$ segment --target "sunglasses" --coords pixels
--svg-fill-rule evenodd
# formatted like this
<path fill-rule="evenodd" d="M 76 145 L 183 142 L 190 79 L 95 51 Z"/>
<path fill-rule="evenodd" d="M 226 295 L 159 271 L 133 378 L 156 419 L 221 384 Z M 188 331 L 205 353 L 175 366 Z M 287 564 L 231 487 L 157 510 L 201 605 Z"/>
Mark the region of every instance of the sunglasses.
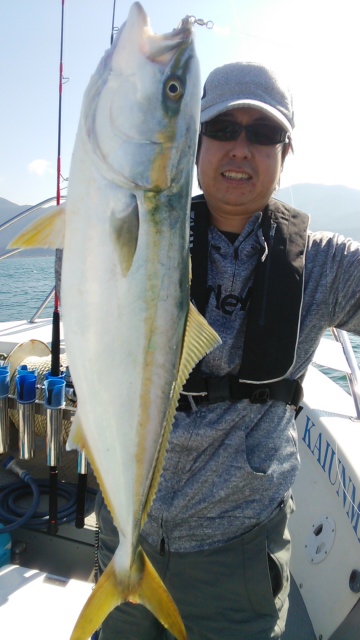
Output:
<path fill-rule="evenodd" d="M 234 121 L 223 119 L 214 119 L 201 124 L 201 133 L 207 137 L 219 141 L 233 141 L 237 140 L 244 130 L 248 142 L 259 145 L 274 145 L 290 141 L 290 134 L 278 126 L 268 123 L 254 123 L 245 126 Z"/>

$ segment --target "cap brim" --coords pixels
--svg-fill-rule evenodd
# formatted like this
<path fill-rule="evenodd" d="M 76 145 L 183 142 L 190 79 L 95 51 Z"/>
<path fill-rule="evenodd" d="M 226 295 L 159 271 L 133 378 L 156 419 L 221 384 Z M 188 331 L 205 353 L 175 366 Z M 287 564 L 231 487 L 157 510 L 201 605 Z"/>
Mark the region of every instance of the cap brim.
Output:
<path fill-rule="evenodd" d="M 263 112 L 285 128 L 288 133 L 292 134 L 292 128 L 290 124 L 280 111 L 266 104 L 259 101 L 248 99 L 250 100 L 239 100 L 231 102 L 225 102 L 206 108 L 201 112 L 200 121 L 202 123 L 206 122 L 227 111 L 237 108 L 244 108 L 248 107 L 257 109 Z"/>

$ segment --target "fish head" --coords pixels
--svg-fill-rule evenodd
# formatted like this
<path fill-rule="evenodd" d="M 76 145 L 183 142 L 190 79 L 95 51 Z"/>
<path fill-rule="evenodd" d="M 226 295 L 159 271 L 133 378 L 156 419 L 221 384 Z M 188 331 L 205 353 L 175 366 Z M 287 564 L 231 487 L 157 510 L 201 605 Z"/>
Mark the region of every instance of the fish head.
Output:
<path fill-rule="evenodd" d="M 179 161 L 192 165 L 197 141 L 200 110 L 200 74 L 198 61 L 196 57 L 190 23 L 161 36 L 153 33 L 146 13 L 139 3 L 133 3 L 126 22 L 119 31 L 111 48 L 105 54 L 94 75 L 84 96 L 83 113 L 85 132 L 98 167 L 104 176 L 123 188 L 156 191 L 168 190 L 177 180 L 177 174 L 181 172 Z"/>

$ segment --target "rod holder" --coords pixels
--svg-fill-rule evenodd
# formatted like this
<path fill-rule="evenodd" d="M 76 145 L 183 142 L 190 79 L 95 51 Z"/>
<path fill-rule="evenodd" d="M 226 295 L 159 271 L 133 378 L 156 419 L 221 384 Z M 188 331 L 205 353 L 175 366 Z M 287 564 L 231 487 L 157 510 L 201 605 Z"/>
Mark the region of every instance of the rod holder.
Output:
<path fill-rule="evenodd" d="M 77 471 L 78 469 L 78 474 L 87 474 L 88 472 L 88 461 L 84 450 L 78 452 L 78 464 Z"/>
<path fill-rule="evenodd" d="M 19 455 L 20 459 L 29 459 L 35 457 L 35 411 L 36 389 L 36 371 L 29 371 L 26 366 L 18 367 L 17 372 L 16 384 L 19 421 Z"/>
<path fill-rule="evenodd" d="M 44 403 L 46 408 L 47 430 L 46 440 L 47 454 L 47 466 L 54 467 L 60 465 L 63 447 L 63 408 L 65 401 L 65 380 L 61 377 L 53 377 L 49 376 L 45 381 L 45 394 Z"/>
<path fill-rule="evenodd" d="M 87 494 L 87 476 L 88 466 L 87 459 L 86 455 L 84 451 L 79 451 L 78 456 L 78 474 L 77 497 L 76 515 L 75 524 L 75 528 L 83 528 L 85 523 L 86 500 Z"/>
<path fill-rule="evenodd" d="M 9 405 L 8 400 L 10 384 L 10 378 L 9 365 L 4 365 L 0 367 L 0 454 L 8 452 L 10 442 L 9 431 L 9 418 L 8 409 Z"/>

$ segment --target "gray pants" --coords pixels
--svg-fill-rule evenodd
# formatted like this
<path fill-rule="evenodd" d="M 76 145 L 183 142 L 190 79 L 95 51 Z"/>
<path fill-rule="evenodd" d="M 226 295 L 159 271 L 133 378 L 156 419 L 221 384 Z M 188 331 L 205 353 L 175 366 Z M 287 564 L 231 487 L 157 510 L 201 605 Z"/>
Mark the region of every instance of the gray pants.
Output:
<path fill-rule="evenodd" d="M 142 547 L 172 596 L 179 610 L 186 628 L 188 640 L 266 640 L 272 638 L 280 638 L 283 633 L 288 609 L 290 540 L 287 524 L 288 517 L 293 510 L 293 502 L 291 498 L 270 519 L 238 539 L 222 546 L 202 551 L 179 553 L 166 550 L 163 556 L 145 540 L 141 540 Z M 103 623 L 99 640 L 170 640 L 171 636 L 146 608 L 140 605 L 125 603 L 116 608 Z M 99 559 L 102 571 L 109 562 L 118 544 L 118 535 L 100 495 L 97 501 L 98 520 L 100 528 L 100 540 Z"/>

